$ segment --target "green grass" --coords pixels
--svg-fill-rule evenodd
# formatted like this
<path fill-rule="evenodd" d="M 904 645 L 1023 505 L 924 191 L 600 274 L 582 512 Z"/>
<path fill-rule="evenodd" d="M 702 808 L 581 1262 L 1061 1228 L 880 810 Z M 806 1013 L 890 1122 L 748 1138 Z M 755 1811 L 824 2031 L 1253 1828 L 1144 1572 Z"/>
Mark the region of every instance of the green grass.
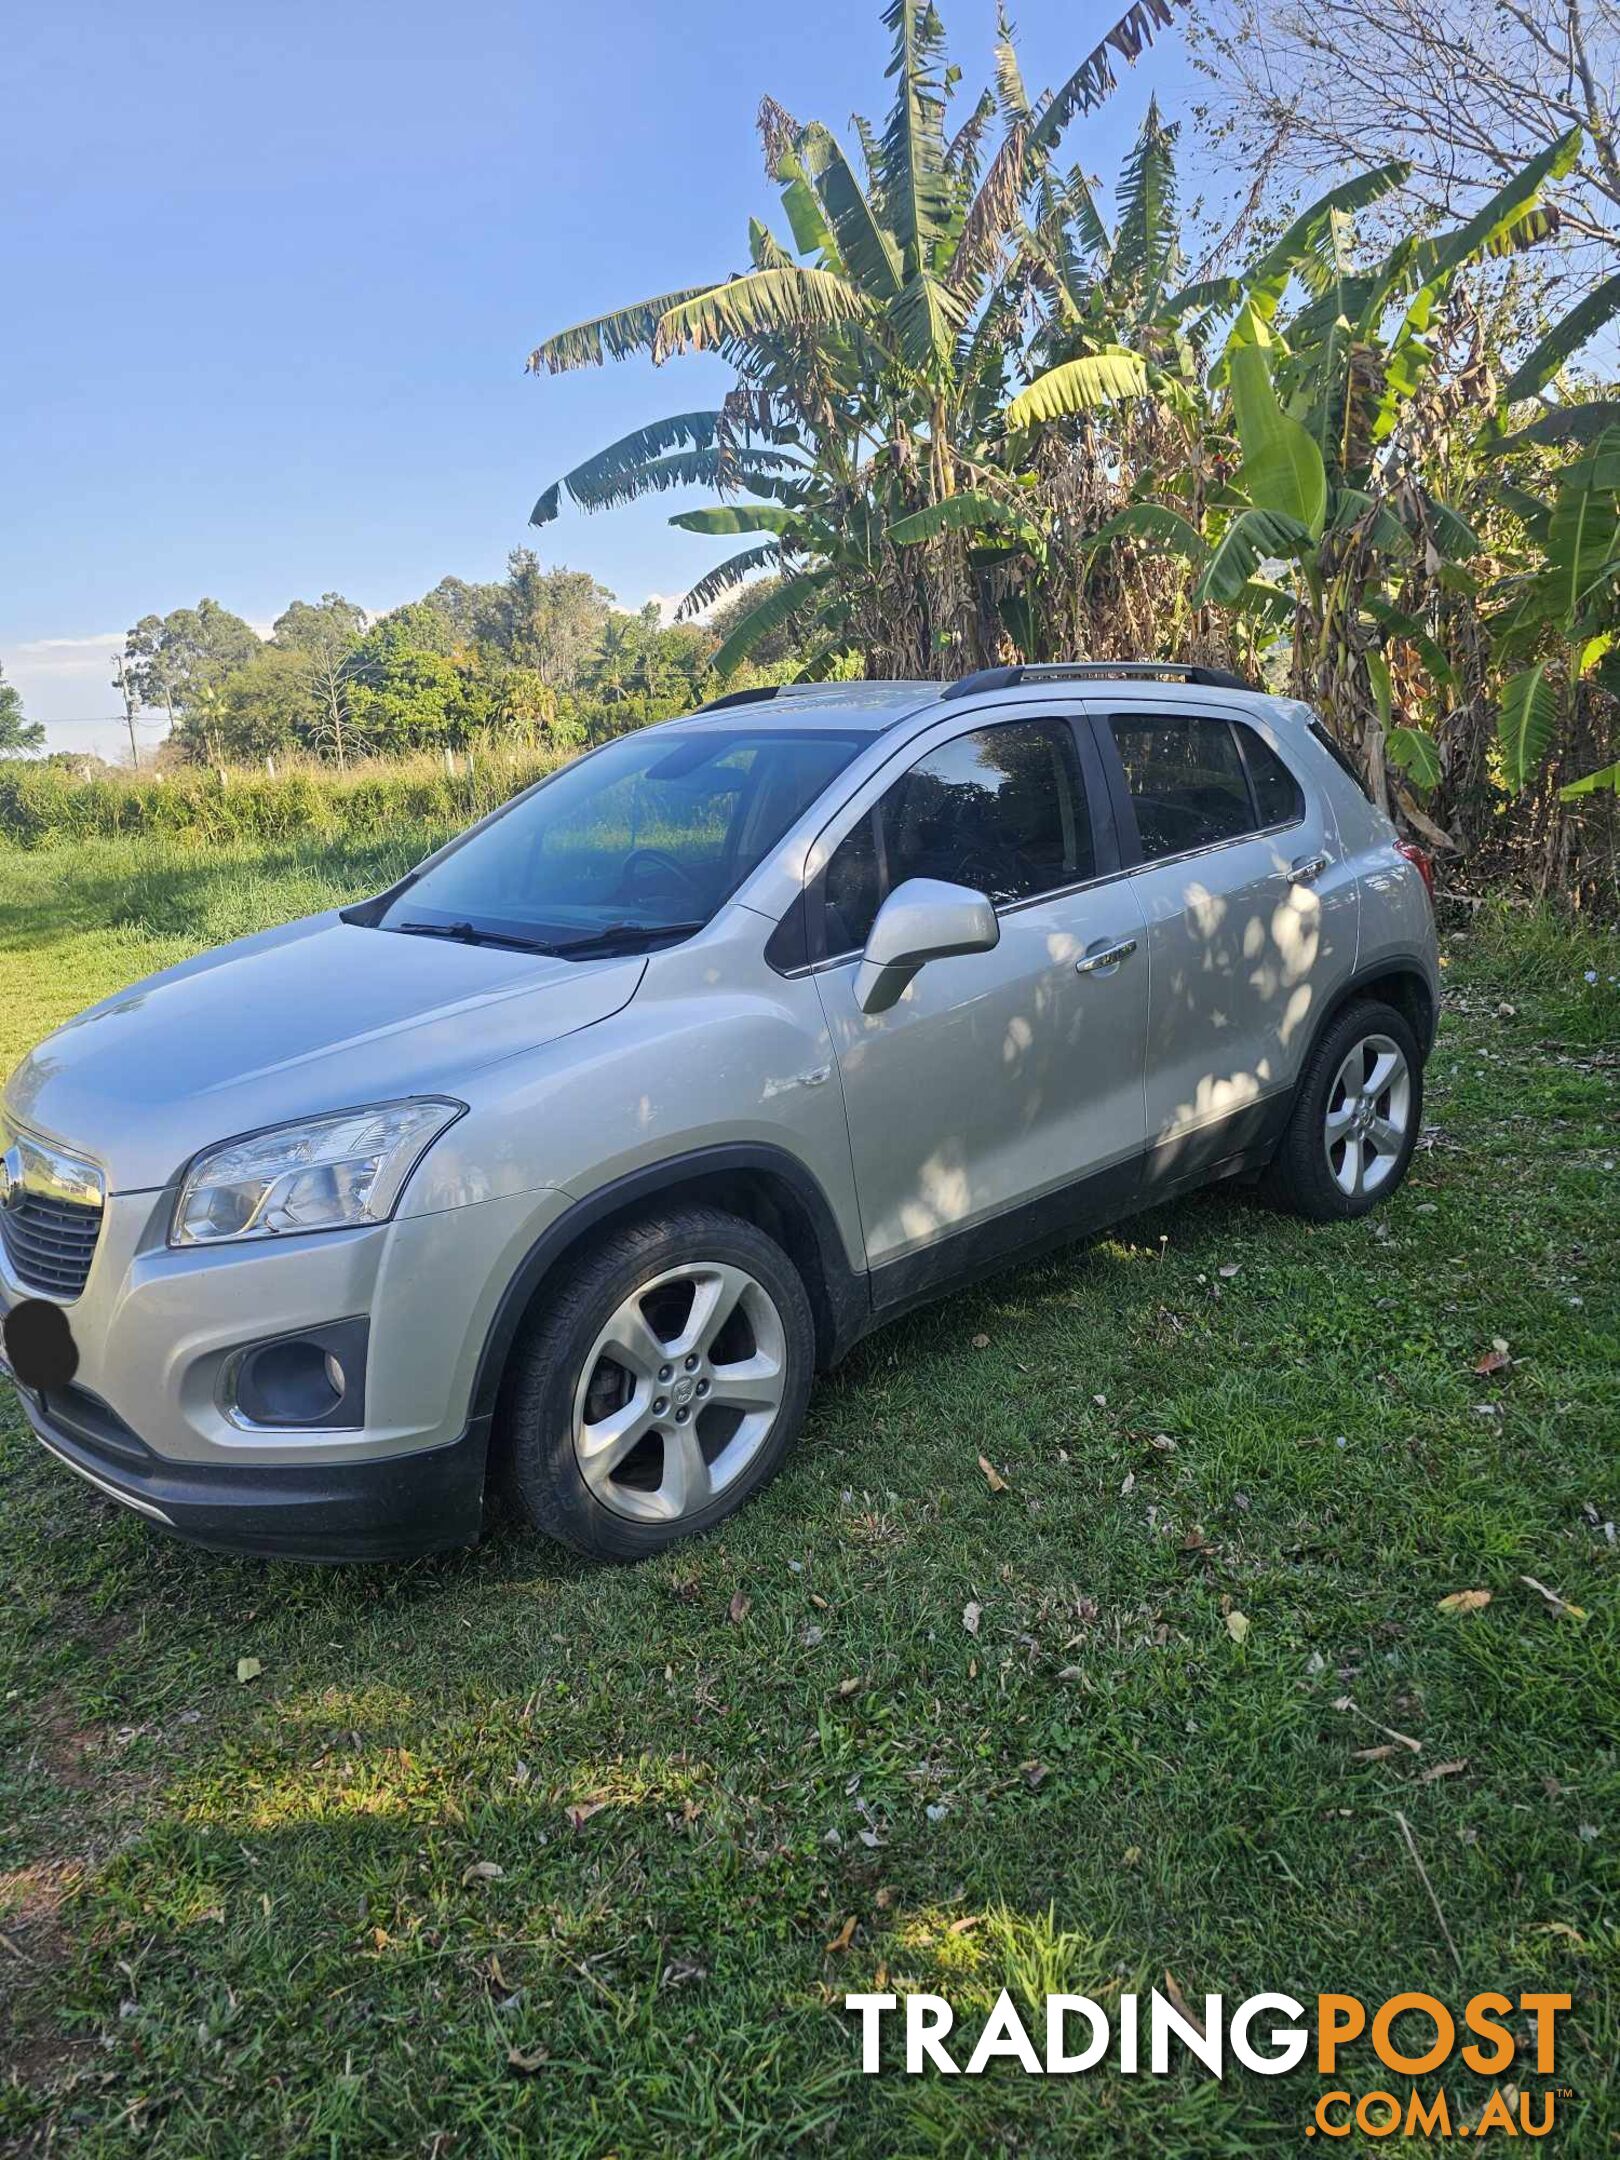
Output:
<path fill-rule="evenodd" d="M 1318 2078 L 862 2076 L 846 1988 L 936 1988 L 974 2025 L 1000 1989 L 1226 1991 L 1568 1989 L 1561 2151 L 1610 2152 L 1618 2138 L 1617 1899 L 1617 1193 L 1620 951 L 1613 941 L 1503 914 L 1447 941 L 1448 1007 L 1430 1077 L 1430 1139 L 1397 1201 L 1362 1225 L 1316 1230 L 1213 1194 L 930 1310 L 872 1339 L 817 1391 L 805 1439 L 774 1486 L 722 1533 L 636 1570 L 597 1568 L 510 1529 L 471 1554 L 407 1568 L 314 1572 L 207 1556 L 153 1535 L 49 1463 L 7 1412 L 0 1439 L 0 2149 L 156 2154 L 1176 2154 L 1295 2152 Z M 200 944 L 376 883 L 421 847 L 196 855 L 129 843 L 0 858 L 0 1064 L 85 1001 Z M 1395 1817 L 1404 1814 L 1462 1963 L 1459 1975 Z M 1515 1362 L 1494 1381 L 1473 1368 L 1499 1336 Z M 1437 1602 L 1477 1586 L 1490 1607 L 1459 1619 Z M 1586 1611 L 1584 1622 L 1550 1610 L 1526 1574 Z M 1390 1754 L 1370 1719 L 1422 1741 Z"/>

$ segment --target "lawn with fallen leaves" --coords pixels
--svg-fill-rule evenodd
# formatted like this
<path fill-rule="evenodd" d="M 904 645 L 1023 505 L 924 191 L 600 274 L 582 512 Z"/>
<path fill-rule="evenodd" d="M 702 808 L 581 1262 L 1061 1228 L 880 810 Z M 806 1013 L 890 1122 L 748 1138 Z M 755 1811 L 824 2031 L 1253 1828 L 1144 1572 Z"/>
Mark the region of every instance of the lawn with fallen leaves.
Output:
<path fill-rule="evenodd" d="M 406 1567 L 321 1572 L 210 1556 L 161 1538 L 69 1477 L 0 1411 L 0 2150 L 105 2155 L 475 2154 L 1228 2155 L 1300 2151 L 1316 2074 L 1027 2077 L 1005 2063 L 978 2077 L 863 2075 L 846 1990 L 936 1990 L 972 2035 L 995 1999 L 1163 1988 L 1198 2011 L 1204 1993 L 1567 1991 L 1558 2149 L 1608 2153 L 1620 2137 L 1617 2048 L 1620 1403 L 1616 1249 L 1620 946 L 1537 917 L 1485 913 L 1446 934 L 1447 1000 L 1420 1154 L 1393 1204 L 1354 1227 L 1307 1228 L 1232 1192 L 1205 1196 L 937 1306 L 869 1340 L 816 1391 L 805 1438 L 774 1485 L 721 1533 L 634 1570 L 596 1567 L 510 1527 L 471 1553 Z M 0 1067 L 91 998 L 201 945 L 375 886 L 419 851 L 387 848 L 169 854 L 149 842 L 0 857 Z M 1389 2084 L 1366 2057 L 1346 2063 L 1353 2090 Z M 1445 2079 L 1465 2115 L 1483 2090 Z"/>

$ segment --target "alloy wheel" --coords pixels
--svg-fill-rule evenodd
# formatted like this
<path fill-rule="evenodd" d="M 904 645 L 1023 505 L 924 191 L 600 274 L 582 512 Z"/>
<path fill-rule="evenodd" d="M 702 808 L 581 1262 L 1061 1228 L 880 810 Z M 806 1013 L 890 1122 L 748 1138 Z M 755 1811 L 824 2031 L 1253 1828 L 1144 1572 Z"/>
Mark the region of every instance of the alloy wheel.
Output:
<path fill-rule="evenodd" d="M 665 1271 L 626 1296 L 601 1330 L 583 1366 L 573 1404 L 573 1440 L 581 1475 L 598 1502 L 635 1520 L 665 1524 L 698 1513 L 742 1476 L 772 1433 L 787 1387 L 786 1331 L 779 1310 L 762 1284 L 740 1266 L 698 1260 Z"/>
<path fill-rule="evenodd" d="M 1410 1070 L 1400 1045 L 1384 1034 L 1372 1034 L 1357 1042 L 1342 1061 L 1329 1094 L 1323 1136 L 1329 1171 L 1340 1191 L 1350 1199 L 1377 1192 L 1392 1178 L 1409 1134 L 1413 1094 Z"/>

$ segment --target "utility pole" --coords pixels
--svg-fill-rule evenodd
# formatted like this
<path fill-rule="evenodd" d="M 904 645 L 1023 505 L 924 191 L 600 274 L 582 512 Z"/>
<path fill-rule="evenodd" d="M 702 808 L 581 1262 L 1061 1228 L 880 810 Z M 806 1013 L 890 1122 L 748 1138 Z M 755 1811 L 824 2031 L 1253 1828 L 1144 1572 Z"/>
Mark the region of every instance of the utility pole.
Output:
<path fill-rule="evenodd" d="M 134 770 L 139 771 L 139 761 L 136 728 L 136 713 L 139 701 L 134 683 L 128 671 L 124 655 L 120 652 L 115 659 L 114 685 L 120 692 L 124 705 Z"/>

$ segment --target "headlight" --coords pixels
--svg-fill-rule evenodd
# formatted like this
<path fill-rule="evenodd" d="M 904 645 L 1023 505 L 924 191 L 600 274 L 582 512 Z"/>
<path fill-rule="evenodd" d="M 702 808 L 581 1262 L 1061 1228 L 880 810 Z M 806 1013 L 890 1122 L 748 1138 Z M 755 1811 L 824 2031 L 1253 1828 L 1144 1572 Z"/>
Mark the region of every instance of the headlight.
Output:
<path fill-rule="evenodd" d="M 456 1101 L 426 1098 L 366 1107 L 281 1126 L 209 1150 L 194 1159 L 182 1183 L 170 1234 L 170 1245 L 187 1246 L 340 1228 L 387 1220 L 408 1177 L 429 1146 L 466 1107 Z"/>

